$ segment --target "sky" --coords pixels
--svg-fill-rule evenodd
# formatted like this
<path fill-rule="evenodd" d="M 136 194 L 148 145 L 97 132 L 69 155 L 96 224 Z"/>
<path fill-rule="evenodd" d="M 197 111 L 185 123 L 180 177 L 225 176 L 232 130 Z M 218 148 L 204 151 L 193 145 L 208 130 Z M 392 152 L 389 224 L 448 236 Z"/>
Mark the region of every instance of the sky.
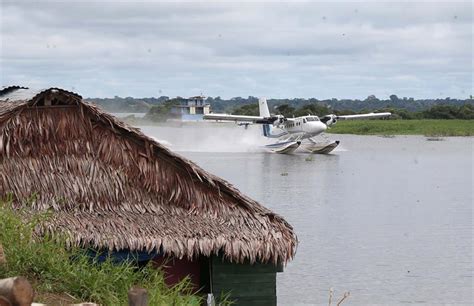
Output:
<path fill-rule="evenodd" d="M 371 94 L 386 100 L 391 93 L 401 97 L 428 98 L 468 98 L 473 92 L 473 2 L 396 1 L 348 2 L 339 1 L 327 2 L 308 1 L 286 2 L 220 2 L 106 1 L 44 1 L 0 0 L 0 86 L 20 85 L 32 88 L 58 87 L 74 91 L 85 97 L 142 97 L 202 95 L 223 98 L 257 96 L 272 98 L 365 98 Z"/>

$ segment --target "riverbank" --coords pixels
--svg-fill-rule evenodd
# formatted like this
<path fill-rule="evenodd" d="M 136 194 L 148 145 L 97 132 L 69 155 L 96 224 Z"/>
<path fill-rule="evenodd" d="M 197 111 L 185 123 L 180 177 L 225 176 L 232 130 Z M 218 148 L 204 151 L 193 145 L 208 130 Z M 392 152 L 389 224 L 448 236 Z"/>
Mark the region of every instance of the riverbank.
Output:
<path fill-rule="evenodd" d="M 402 119 L 398 120 L 349 120 L 345 121 L 341 120 L 335 125 L 328 129 L 326 133 L 339 134 L 372 135 L 421 135 L 434 137 L 435 136 L 474 136 L 474 120 L 469 120 L 451 119 L 447 120 L 441 119 L 421 119 L 405 120 Z M 204 124 L 216 124 L 215 122 L 193 121 L 189 121 L 183 122 L 175 120 L 176 121 L 160 122 L 147 120 L 142 117 L 130 116 L 126 116 L 122 117 L 118 116 L 122 120 L 134 126 L 170 126 L 174 127 L 191 126 L 195 125 L 200 127 Z M 235 122 L 220 122 L 218 126 L 234 126 Z"/>
<path fill-rule="evenodd" d="M 116 263 L 109 259 L 99 265 L 83 250 L 75 248 L 64 248 L 67 242 L 48 236 L 40 240 L 36 238 L 33 233 L 35 226 L 47 218 L 48 214 L 41 214 L 26 222 L 19 216 L 24 212 L 11 209 L 10 202 L 4 203 L 0 200 L 0 245 L 4 247 L 0 259 L 0 279 L 22 275 L 31 282 L 35 292 L 35 301 L 52 305 L 68 305 L 85 301 L 95 302 L 104 305 L 126 305 L 128 290 L 134 286 L 147 288 L 150 305 L 202 305 L 202 298 L 191 293 L 189 281 L 185 280 L 170 288 L 165 284 L 164 275 L 161 270 L 149 265 L 138 270 L 132 263 Z"/>
<path fill-rule="evenodd" d="M 326 132 L 336 134 L 376 135 L 414 135 L 437 136 L 474 136 L 474 120 L 446 120 L 425 119 L 421 120 L 364 120 L 342 121 L 338 121 L 336 125 L 331 128 Z"/>

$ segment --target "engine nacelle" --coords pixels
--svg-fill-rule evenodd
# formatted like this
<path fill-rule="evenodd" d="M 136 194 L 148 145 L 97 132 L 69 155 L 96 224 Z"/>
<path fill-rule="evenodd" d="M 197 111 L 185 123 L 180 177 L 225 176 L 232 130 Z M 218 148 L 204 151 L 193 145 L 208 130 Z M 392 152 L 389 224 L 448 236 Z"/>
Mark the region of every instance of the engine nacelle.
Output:
<path fill-rule="evenodd" d="M 327 125 L 328 127 L 333 125 L 337 123 L 337 116 L 332 114 L 333 115 L 327 115 L 322 118 L 321 117 L 321 121 Z"/>
<path fill-rule="evenodd" d="M 277 118 L 273 123 L 274 126 L 277 127 L 284 123 L 284 122 L 288 120 L 284 117 L 285 116 L 279 115 L 274 116 Z"/>
<path fill-rule="evenodd" d="M 337 119 L 335 118 L 331 118 L 327 123 L 328 126 L 331 126 L 336 124 L 337 123 Z"/>

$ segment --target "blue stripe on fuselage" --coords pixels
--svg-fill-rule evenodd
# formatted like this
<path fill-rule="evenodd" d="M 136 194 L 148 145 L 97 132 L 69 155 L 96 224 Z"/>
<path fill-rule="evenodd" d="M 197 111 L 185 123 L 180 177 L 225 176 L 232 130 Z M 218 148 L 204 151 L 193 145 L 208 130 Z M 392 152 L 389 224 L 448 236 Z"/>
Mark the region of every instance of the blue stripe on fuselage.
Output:
<path fill-rule="evenodd" d="M 263 124 L 263 134 L 266 138 L 267 137 L 270 135 L 270 128 L 269 124 Z"/>
<path fill-rule="evenodd" d="M 278 138 L 284 135 L 288 134 L 289 133 L 285 131 L 279 134 L 272 134 L 271 127 L 269 124 L 263 124 L 262 129 L 263 127 L 263 134 L 265 137 L 272 138 Z"/>

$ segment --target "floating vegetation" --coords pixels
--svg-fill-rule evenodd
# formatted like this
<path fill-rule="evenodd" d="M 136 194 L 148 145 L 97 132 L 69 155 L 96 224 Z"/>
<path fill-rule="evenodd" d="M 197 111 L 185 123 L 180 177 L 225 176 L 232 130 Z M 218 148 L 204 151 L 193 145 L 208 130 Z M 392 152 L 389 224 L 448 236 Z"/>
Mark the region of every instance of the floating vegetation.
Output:
<path fill-rule="evenodd" d="M 283 172 L 282 174 L 281 172 L 281 176 L 288 176 L 288 173 L 287 172 Z"/>
<path fill-rule="evenodd" d="M 350 292 L 344 292 L 344 293 L 341 299 L 337 302 L 336 306 L 340 306 L 350 295 Z M 329 297 L 328 306 L 332 306 L 332 302 L 334 293 L 334 289 L 332 288 L 330 288 L 329 293 Z"/>
<path fill-rule="evenodd" d="M 426 140 L 429 141 L 444 141 L 445 139 L 441 137 L 427 137 Z"/>

